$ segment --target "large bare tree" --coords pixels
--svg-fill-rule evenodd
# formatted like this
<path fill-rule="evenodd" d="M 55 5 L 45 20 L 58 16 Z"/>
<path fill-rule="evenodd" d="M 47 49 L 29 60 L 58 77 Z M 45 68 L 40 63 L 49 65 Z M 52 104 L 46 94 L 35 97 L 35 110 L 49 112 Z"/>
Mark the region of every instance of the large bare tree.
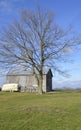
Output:
<path fill-rule="evenodd" d="M 45 67 L 49 67 L 63 74 L 64 74 L 64 72 L 61 67 L 60 69 L 58 64 L 65 61 L 65 52 L 67 52 L 68 48 L 72 49 L 78 42 L 78 39 L 74 37 L 73 36 L 70 32 L 70 30 L 66 31 L 63 31 L 55 22 L 55 14 L 54 16 L 53 12 L 47 11 L 42 11 L 39 9 L 35 12 L 24 9 L 24 10 L 21 11 L 20 19 L 14 22 L 10 25 L 9 25 L 7 29 L 4 29 L 3 33 L 1 34 L 0 43 L 0 62 L 4 64 L 4 66 L 8 68 L 12 66 L 16 68 L 16 66 L 21 66 L 25 69 L 31 68 L 33 70 L 33 74 L 34 74 L 37 80 L 39 88 L 39 92 L 42 93 L 43 71 L 43 70 Z"/>

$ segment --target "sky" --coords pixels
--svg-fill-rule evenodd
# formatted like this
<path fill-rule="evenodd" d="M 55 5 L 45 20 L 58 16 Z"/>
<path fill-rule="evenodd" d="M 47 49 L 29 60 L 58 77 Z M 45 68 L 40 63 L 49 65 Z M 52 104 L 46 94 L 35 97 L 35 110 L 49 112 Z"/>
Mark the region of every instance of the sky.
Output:
<path fill-rule="evenodd" d="M 18 19 L 19 15 L 20 9 L 25 8 L 35 10 L 36 8 L 36 4 L 38 4 L 44 9 L 46 9 L 54 11 L 55 15 L 55 19 L 57 23 L 60 27 L 65 29 L 69 27 L 69 25 L 71 25 L 76 33 L 81 34 L 81 4 L 81 0 L 0 0 L 0 30 L 4 29 L 2 28 L 8 26 L 8 24 L 12 23 L 14 19 Z M 70 87 L 74 88 L 79 87 L 81 88 L 81 52 L 80 50 L 77 52 L 72 54 L 72 62 L 71 64 L 69 63 L 63 65 L 63 68 L 65 68 L 69 70 L 68 73 L 70 74 L 69 78 L 66 78 L 61 76 L 56 73 L 54 74 L 53 81 L 53 88 L 60 87 L 58 88 L 65 87 Z M 0 80 L 0 84 L 2 82 L 3 78 L 1 76 Z"/>

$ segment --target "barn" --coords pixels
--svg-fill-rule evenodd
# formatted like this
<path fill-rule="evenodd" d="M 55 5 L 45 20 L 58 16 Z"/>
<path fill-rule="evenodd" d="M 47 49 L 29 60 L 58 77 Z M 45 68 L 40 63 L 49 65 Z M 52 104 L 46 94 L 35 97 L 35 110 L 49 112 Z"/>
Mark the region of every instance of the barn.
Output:
<path fill-rule="evenodd" d="M 24 92 L 37 92 L 38 90 L 37 80 L 36 80 L 35 76 L 32 72 L 31 70 L 23 71 L 21 71 L 17 70 L 19 71 L 11 70 L 10 70 L 7 75 L 6 78 L 6 80 L 8 84 L 12 83 L 16 83 L 21 85 L 21 91 Z M 52 91 L 52 79 L 53 75 L 51 69 L 44 69 L 43 74 L 43 87 L 42 88 L 43 92 L 48 92 Z"/>

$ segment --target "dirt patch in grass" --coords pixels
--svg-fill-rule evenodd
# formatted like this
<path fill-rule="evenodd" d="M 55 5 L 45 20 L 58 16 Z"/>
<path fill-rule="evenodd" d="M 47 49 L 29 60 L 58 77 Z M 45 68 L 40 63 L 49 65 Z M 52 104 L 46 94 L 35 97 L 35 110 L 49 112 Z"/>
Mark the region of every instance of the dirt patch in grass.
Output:
<path fill-rule="evenodd" d="M 34 111 L 45 112 L 49 112 L 62 113 L 66 113 L 67 111 L 63 109 L 57 108 L 53 108 L 45 107 L 33 106 L 32 107 L 28 107 L 21 109 L 24 111 Z"/>
<path fill-rule="evenodd" d="M 49 112 L 51 110 L 49 108 L 36 106 L 32 106 L 32 107 L 23 108 L 22 110 L 25 111 L 40 111 Z"/>

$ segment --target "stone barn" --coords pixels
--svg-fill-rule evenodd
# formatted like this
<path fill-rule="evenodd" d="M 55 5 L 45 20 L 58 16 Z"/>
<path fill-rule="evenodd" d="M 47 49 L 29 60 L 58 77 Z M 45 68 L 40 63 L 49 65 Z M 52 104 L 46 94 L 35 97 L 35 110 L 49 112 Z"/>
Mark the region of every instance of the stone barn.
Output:
<path fill-rule="evenodd" d="M 37 80 L 36 80 L 35 76 L 32 72 L 31 70 L 23 71 L 16 71 L 12 70 L 10 71 L 9 71 L 6 78 L 8 84 L 9 83 L 16 83 L 20 85 L 21 85 L 21 91 L 24 92 L 37 92 L 38 90 Z M 48 92 L 52 91 L 52 77 L 53 77 L 51 69 L 45 69 L 43 72 L 43 87 L 42 88 L 43 92 Z"/>

